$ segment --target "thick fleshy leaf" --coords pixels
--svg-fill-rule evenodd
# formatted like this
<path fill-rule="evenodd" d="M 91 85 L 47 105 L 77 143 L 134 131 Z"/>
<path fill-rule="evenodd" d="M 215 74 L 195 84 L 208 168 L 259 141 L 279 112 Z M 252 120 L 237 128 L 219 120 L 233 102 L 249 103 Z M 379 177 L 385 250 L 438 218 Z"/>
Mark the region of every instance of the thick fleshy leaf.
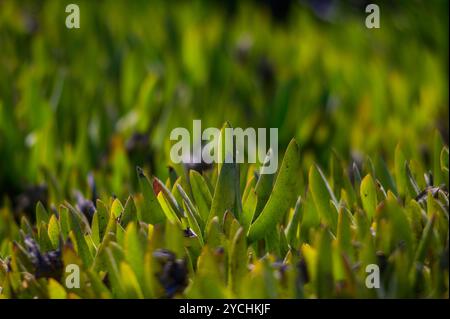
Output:
<path fill-rule="evenodd" d="M 125 257 L 127 261 L 133 270 L 137 277 L 140 282 L 144 281 L 144 243 L 145 238 L 140 238 L 137 228 L 136 224 L 132 223 L 129 223 L 126 229 L 124 243 L 124 249 Z"/>
<path fill-rule="evenodd" d="M 117 219 L 119 219 L 121 216 L 124 210 L 123 206 L 119 199 L 115 198 L 113 202 L 111 208 L 111 214 Z"/>
<path fill-rule="evenodd" d="M 165 219 L 165 215 L 160 205 L 159 204 L 153 189 L 152 185 L 146 176 L 141 168 L 137 167 L 137 171 L 139 182 L 140 187 L 143 194 L 144 199 L 144 203 L 142 206 L 142 210 L 140 213 L 140 218 L 145 222 L 151 224 L 155 224 L 162 223 Z"/>
<path fill-rule="evenodd" d="M 332 202 L 336 205 L 338 204 L 334 194 L 331 189 L 326 179 L 321 171 L 318 167 L 314 165 L 310 168 L 309 175 L 309 185 L 313 200 L 320 217 L 325 222 L 330 226 L 332 231 L 335 232 L 336 230 L 338 217 L 336 211 L 332 209 L 330 203 Z"/>
<path fill-rule="evenodd" d="M 212 219 L 213 217 L 218 216 L 220 221 L 221 219 L 222 221 L 224 213 L 228 210 L 233 211 L 235 207 L 235 202 L 236 198 L 235 191 L 236 180 L 238 177 L 236 174 L 236 163 L 224 163 L 219 167 L 221 167 L 211 205 L 211 209 L 209 214 L 208 221 Z"/>
<path fill-rule="evenodd" d="M 96 204 L 97 209 L 95 214 L 93 215 L 97 214 L 98 215 L 97 220 L 98 218 L 98 226 L 99 238 L 101 242 L 105 234 L 108 223 L 110 216 L 108 215 L 110 215 L 106 206 L 101 200 L 97 200 L 97 206 Z"/>
<path fill-rule="evenodd" d="M 69 221 L 71 230 L 70 233 L 72 233 L 75 239 L 76 249 L 77 247 L 77 252 L 86 266 L 90 266 L 93 260 L 92 256 L 81 229 L 79 220 L 72 211 L 69 211 Z"/>
<path fill-rule="evenodd" d="M 172 193 L 162 181 L 155 177 L 153 179 L 153 184 L 154 188 L 157 187 L 162 191 L 157 195 L 161 194 L 163 195 L 167 202 L 170 206 L 171 209 L 176 215 L 179 219 L 183 218 L 185 214 L 182 208 Z"/>
<path fill-rule="evenodd" d="M 50 299 L 65 299 L 67 296 L 67 294 L 63 286 L 57 282 L 57 281 L 52 278 L 50 278 L 48 284 L 48 294 Z"/>
<path fill-rule="evenodd" d="M 259 216 L 250 227 L 248 234 L 249 241 L 254 241 L 262 238 L 280 222 L 288 209 L 294 205 L 298 192 L 298 185 L 299 181 L 297 176 L 296 176 L 300 168 L 300 158 L 298 145 L 295 140 L 291 140 L 285 154 L 272 192 L 263 210 Z"/>
<path fill-rule="evenodd" d="M 218 218 L 217 216 L 213 218 L 212 218 L 208 225 L 207 225 L 205 238 L 206 236 L 206 242 L 211 248 L 215 248 L 220 246 L 222 245 L 223 237 L 224 237 L 221 231 L 220 223 Z"/>
<path fill-rule="evenodd" d="M 119 267 L 112 251 L 108 246 L 106 249 L 106 262 L 108 269 L 108 278 L 111 284 L 112 290 L 113 295 L 117 298 L 127 298 L 123 280 L 122 280 L 120 272 Z"/>
<path fill-rule="evenodd" d="M 137 211 L 133 198 L 129 196 L 125 204 L 125 206 L 122 215 L 120 219 L 120 223 L 123 227 L 127 227 L 127 226 L 130 222 L 134 222 L 137 221 Z"/>
<path fill-rule="evenodd" d="M 352 258 L 352 244 L 351 223 L 352 225 L 351 219 L 351 215 L 344 207 L 340 207 L 338 219 L 337 234 L 337 240 L 338 246 L 341 252 L 346 254 L 346 256 Z"/>
<path fill-rule="evenodd" d="M 361 183 L 360 190 L 360 194 L 363 207 L 367 214 L 370 219 L 374 217 L 375 215 L 377 204 L 377 193 L 375 183 L 371 175 L 370 174 L 365 176 Z"/>
<path fill-rule="evenodd" d="M 67 239 L 69 232 L 70 228 L 69 219 L 69 212 L 68 208 L 62 205 L 61 205 L 59 209 L 59 220 L 60 224 L 61 232 L 63 236 L 63 239 Z"/>
<path fill-rule="evenodd" d="M 257 205 L 254 218 L 256 219 L 262 211 L 268 200 L 272 191 L 273 183 L 275 177 L 275 173 L 271 174 L 264 173 L 267 169 L 264 163 L 268 162 L 273 154 L 272 150 L 269 150 L 267 155 L 261 168 L 261 172 L 260 172 L 258 180 L 255 187 L 255 192 L 258 198 Z"/>
<path fill-rule="evenodd" d="M 245 231 L 247 232 L 251 224 L 254 219 L 255 213 L 257 208 L 257 204 L 258 198 L 255 191 L 251 188 L 245 202 L 244 201 L 243 210 L 242 223 Z"/>
<path fill-rule="evenodd" d="M 189 173 L 189 178 L 195 203 L 201 216 L 202 220 L 206 223 L 208 218 L 211 206 L 212 200 L 212 196 L 208 186 L 205 180 L 201 174 L 196 171 L 192 170 Z"/>
<path fill-rule="evenodd" d="M 124 293 L 126 298 L 133 299 L 142 299 L 144 297 L 135 273 L 134 273 L 132 268 L 127 263 L 123 262 L 120 265 L 120 273 L 121 279 L 120 279 L 123 284 Z"/>
<path fill-rule="evenodd" d="M 245 232 L 243 228 L 239 228 L 235 234 L 231 244 L 230 250 L 229 261 L 229 283 L 231 290 L 236 292 L 239 288 L 242 282 L 243 278 L 247 272 L 247 252 L 246 239 Z"/>
<path fill-rule="evenodd" d="M 423 231 L 422 236 L 418 245 L 415 256 L 415 262 L 422 264 L 423 264 L 427 251 L 429 248 L 431 242 L 431 238 L 436 218 L 435 214 L 434 213 L 428 221 Z"/>
<path fill-rule="evenodd" d="M 41 202 L 38 202 L 36 206 L 36 223 L 39 225 L 43 222 L 47 224 L 49 221 L 50 217 L 47 211 L 44 207 Z"/>
<path fill-rule="evenodd" d="M 301 197 L 298 197 L 291 220 L 290 220 L 285 232 L 286 236 L 286 239 L 288 243 L 291 247 L 296 247 L 299 242 L 298 231 L 299 233 L 300 224 L 302 219 L 302 215 L 303 211 L 301 209 Z"/>
<path fill-rule="evenodd" d="M 198 237 L 200 242 L 202 245 L 204 244 L 202 231 L 203 227 L 204 227 L 199 214 L 197 210 L 194 206 L 185 192 L 181 186 L 182 185 L 177 185 L 179 191 L 182 196 L 183 199 L 185 204 L 187 217 L 189 224 L 191 228 Z"/>
<path fill-rule="evenodd" d="M 317 268 L 316 275 L 315 279 L 317 287 L 317 296 L 320 298 L 327 298 L 332 297 L 333 287 L 333 269 L 331 243 L 331 236 L 328 230 L 325 229 L 322 233 L 319 241 L 318 250 L 319 253 L 317 257 Z"/>
<path fill-rule="evenodd" d="M 48 228 L 48 236 L 52 244 L 53 248 L 54 249 L 58 248 L 59 245 L 60 235 L 59 225 L 57 219 L 55 215 L 52 215 L 50 218 Z"/>

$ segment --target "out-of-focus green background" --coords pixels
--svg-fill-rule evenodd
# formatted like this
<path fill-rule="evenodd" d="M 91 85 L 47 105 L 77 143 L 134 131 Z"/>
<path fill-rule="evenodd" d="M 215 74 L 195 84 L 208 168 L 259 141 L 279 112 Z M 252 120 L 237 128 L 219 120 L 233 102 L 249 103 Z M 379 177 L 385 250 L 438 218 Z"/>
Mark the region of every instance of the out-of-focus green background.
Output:
<path fill-rule="evenodd" d="M 391 167 L 394 148 L 400 142 L 410 158 L 418 158 L 424 167 L 430 167 L 429 156 L 433 132 L 437 129 L 448 145 L 448 2 L 443 0 L 419 1 L 377 1 L 381 10 L 381 29 L 366 29 L 365 1 L 295 1 L 278 5 L 270 1 L 193 2 L 141 1 L 76 1 L 81 10 L 81 29 L 65 28 L 65 6 L 75 1 L 4 1 L 0 2 L 0 199 L 22 207 L 49 195 L 53 202 L 71 196 L 73 189 L 87 189 L 86 175 L 94 173 L 100 194 L 123 197 L 135 188 L 135 166 L 139 164 L 162 178 L 167 176 L 169 134 L 172 128 L 180 126 L 190 128 L 194 119 L 201 119 L 203 127 L 220 127 L 226 120 L 236 127 L 278 127 L 281 154 L 291 138 L 295 136 L 301 148 L 304 170 L 314 162 L 325 165 L 334 148 L 348 164 L 358 160 L 364 154 L 384 158 Z M 28 196 L 28 202 L 20 203 L 21 194 Z"/>

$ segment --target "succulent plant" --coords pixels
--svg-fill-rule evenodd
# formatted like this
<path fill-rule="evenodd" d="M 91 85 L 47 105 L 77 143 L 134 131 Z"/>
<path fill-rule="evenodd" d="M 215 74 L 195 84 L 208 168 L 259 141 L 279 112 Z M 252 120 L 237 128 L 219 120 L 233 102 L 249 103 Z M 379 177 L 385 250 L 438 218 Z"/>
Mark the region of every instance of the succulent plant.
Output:
<path fill-rule="evenodd" d="M 293 139 L 285 151 L 283 160 L 276 176 L 249 174 L 241 195 L 230 197 L 223 185 L 240 185 L 238 174 L 230 174 L 237 166 L 218 165 L 209 173 L 189 172 L 189 179 L 181 175 L 172 183 L 169 177 L 165 183 L 155 177 L 149 179 L 142 169 L 136 169 L 142 192 L 128 198 L 124 205 L 117 197 L 105 202 L 97 199 L 97 209 L 92 211 L 92 221 L 87 223 L 81 205 L 61 204 L 57 215 L 48 213 L 42 205 L 37 205 L 36 218 L 39 226 L 37 234 L 28 228 L 25 216 L 20 226 L 22 232 L 28 232 L 23 241 L 23 250 L 11 250 L 12 266 L 3 267 L 1 284 L 12 285 L 5 290 L 18 295 L 26 292 L 9 283 L 25 270 L 38 278 L 54 278 L 62 283 L 62 268 L 70 263 L 76 263 L 94 285 L 85 283 L 78 289 L 64 289 L 67 296 L 132 298 L 175 297 L 240 297 L 244 298 L 259 297 L 293 298 L 300 297 L 444 297 L 448 295 L 448 263 L 442 262 L 448 259 L 448 216 L 449 210 L 447 185 L 435 186 L 416 180 L 414 176 L 425 176 L 419 170 L 412 174 L 407 160 L 395 174 L 363 165 L 356 180 L 352 182 L 336 157 L 331 176 L 327 177 L 317 165 L 310 166 L 307 183 L 301 184 L 301 158 L 297 143 Z M 365 287 L 366 267 L 372 263 L 380 267 L 381 289 L 375 290 Z M 74 242 L 72 250 L 76 257 L 70 257 L 59 249 L 61 240 Z M 436 172 L 447 178 L 448 168 L 444 162 Z M 23 251 L 30 263 L 19 257 Z M 447 151 L 445 146 L 435 157 Z M 386 183 L 386 179 L 392 181 L 394 188 Z M 10 227 L 17 227 L 12 219 Z M 38 243 L 47 248 L 43 252 Z M 404 161 L 401 155 L 395 159 Z"/>
<path fill-rule="evenodd" d="M 289 1 L 289 6 L 258 3 L 254 1 L 198 2 L 196 6 L 160 1 L 92 1 L 81 6 L 82 28 L 73 31 L 62 26 L 66 2 L 46 0 L 38 5 L 33 1 L 0 1 L 0 298 L 414 298 L 449 298 L 449 250 L 448 1 L 406 1 L 381 3 L 382 28 L 371 30 L 364 28 L 364 1 Z M 178 164 L 170 160 L 170 130 L 190 127 L 194 119 L 201 119 L 205 126 L 218 127 L 226 121 L 243 128 L 278 128 L 279 170 L 274 174 L 263 174 L 259 164 L 209 163 L 191 157 Z M 379 288 L 370 288 L 366 283 L 372 265 L 379 266 Z M 79 288 L 66 284 L 79 277 Z"/>

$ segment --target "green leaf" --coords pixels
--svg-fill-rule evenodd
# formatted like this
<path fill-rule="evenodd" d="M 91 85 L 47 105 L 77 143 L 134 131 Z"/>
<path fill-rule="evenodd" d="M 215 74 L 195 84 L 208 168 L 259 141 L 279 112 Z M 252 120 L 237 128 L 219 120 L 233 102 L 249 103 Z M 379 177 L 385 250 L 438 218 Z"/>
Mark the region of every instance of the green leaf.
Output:
<path fill-rule="evenodd" d="M 209 214 L 208 221 L 212 219 L 213 217 L 218 216 L 220 221 L 221 219 L 222 221 L 224 213 L 228 210 L 233 211 L 235 207 L 235 198 L 236 200 L 235 191 L 236 180 L 238 177 L 236 174 L 236 163 L 224 163 L 220 166 L 221 168 L 211 205 L 211 209 Z"/>
<path fill-rule="evenodd" d="M 433 229 L 435 222 L 436 218 L 436 214 L 433 214 L 428 220 L 428 221 L 424 229 L 417 249 L 416 252 L 414 260 L 417 263 L 423 264 L 426 256 L 426 254 L 430 246 L 432 234 L 433 234 Z"/>
<path fill-rule="evenodd" d="M 101 242 L 103 239 L 105 235 L 110 215 L 106 206 L 101 200 L 97 200 L 96 203 L 96 207 L 97 209 L 95 214 L 93 215 L 97 214 L 98 223 L 99 241 Z"/>
<path fill-rule="evenodd" d="M 280 256 L 280 241 L 279 234 L 275 225 L 271 229 L 267 229 L 265 233 L 264 239 L 265 241 L 265 251 L 276 256 Z"/>
<path fill-rule="evenodd" d="M 337 193 L 339 193 L 341 189 L 345 187 L 345 180 L 344 171 L 341 158 L 338 155 L 335 150 L 332 150 L 330 160 L 331 184 L 330 182 L 331 189 L 332 189 Z"/>
<path fill-rule="evenodd" d="M 144 297 L 137 278 L 131 267 L 126 263 L 121 261 L 120 266 L 120 271 L 121 279 L 123 286 L 125 296 L 129 299 L 143 299 L 143 296 Z"/>
<path fill-rule="evenodd" d="M 115 230 L 116 236 L 116 240 L 117 244 L 123 247 L 125 238 L 125 229 L 118 223 L 117 219 L 115 219 L 115 223 L 116 231 Z"/>
<path fill-rule="evenodd" d="M 78 255 L 82 258 L 81 259 L 86 266 L 90 266 L 92 262 L 93 258 L 91 254 L 88 246 L 86 242 L 80 226 L 80 222 L 75 214 L 69 209 L 69 220 L 71 232 L 74 237 Z"/>
<path fill-rule="evenodd" d="M 155 224 L 162 223 L 165 219 L 165 215 L 160 205 L 159 204 L 150 182 L 146 176 L 141 168 L 137 167 L 137 171 L 139 183 L 144 199 L 144 204 L 142 208 L 141 215 L 141 219 L 145 222 L 151 224 Z"/>
<path fill-rule="evenodd" d="M 129 196 L 125 204 L 124 210 L 120 220 L 120 224 L 124 227 L 126 228 L 129 223 L 137 221 L 137 211 L 133 198 Z"/>
<path fill-rule="evenodd" d="M 47 211 L 44 207 L 42 203 L 39 201 L 36 206 L 36 224 L 39 225 L 43 222 L 46 224 L 48 224 L 50 216 L 49 215 Z"/>
<path fill-rule="evenodd" d="M 413 244 L 412 231 L 411 226 L 404 210 L 399 204 L 396 197 L 390 192 L 388 192 L 388 196 L 386 200 L 385 208 L 387 217 L 390 222 L 391 230 L 391 243 L 392 249 L 401 245 L 408 255 L 411 261 L 413 257 Z"/>
<path fill-rule="evenodd" d="M 267 154 L 262 165 L 258 180 L 255 187 L 255 192 L 258 198 L 257 203 L 257 207 L 256 207 L 254 219 L 256 219 L 262 211 L 268 200 L 270 196 L 272 190 L 273 182 L 275 177 L 275 173 L 271 174 L 266 174 L 267 168 L 265 164 L 269 162 L 272 156 L 272 150 L 270 149 Z"/>
<path fill-rule="evenodd" d="M 385 162 L 382 158 L 381 156 L 377 156 L 375 164 L 375 168 L 377 173 L 377 178 L 381 183 L 387 191 L 388 190 L 392 191 L 395 195 L 399 195 L 398 194 L 397 188 L 395 184 L 394 179 L 389 171 Z"/>
<path fill-rule="evenodd" d="M 168 220 L 166 220 L 164 236 L 164 241 L 165 247 L 173 252 L 178 256 L 183 256 L 185 253 L 184 228 L 183 230 L 177 222 L 177 224 L 173 223 Z"/>
<path fill-rule="evenodd" d="M 232 291 L 237 292 L 241 285 L 243 278 L 246 274 L 248 272 L 247 267 L 247 250 L 245 232 L 243 228 L 239 228 L 236 232 L 232 240 L 229 258 L 229 281 L 230 287 Z"/>
<path fill-rule="evenodd" d="M 59 211 L 59 220 L 60 224 L 61 232 L 63 236 L 63 239 L 67 239 L 67 238 L 69 234 L 70 227 L 69 222 L 69 212 L 68 208 L 62 205 L 61 204 Z"/>
<path fill-rule="evenodd" d="M 109 214 L 109 218 L 105 231 L 105 236 L 110 233 L 116 234 L 117 225 L 117 221 L 113 213 Z"/>
<path fill-rule="evenodd" d="M 337 241 L 340 251 L 346 253 L 346 256 L 353 259 L 352 256 L 353 248 L 352 250 L 351 225 L 352 221 L 351 220 L 350 213 L 348 213 L 344 207 L 340 207 L 338 219 L 337 234 Z"/>
<path fill-rule="evenodd" d="M 228 238 L 232 238 L 231 234 L 230 236 L 231 231 L 231 227 L 233 222 L 235 219 L 233 214 L 228 210 L 224 213 L 222 225 L 224 235 Z"/>
<path fill-rule="evenodd" d="M 181 222 L 180 217 L 177 216 L 177 214 L 172 208 L 168 200 L 163 194 L 162 192 L 159 192 L 158 196 L 157 194 L 157 199 L 160 206 L 165 215 L 167 220 L 168 220 L 172 223 L 179 223 Z"/>
<path fill-rule="evenodd" d="M 315 206 L 319 214 L 320 218 L 326 222 L 331 228 L 334 233 L 336 232 L 337 222 L 337 214 L 335 210 L 331 209 L 330 202 L 332 202 L 337 206 L 337 201 L 329 185 L 320 169 L 314 165 L 310 168 L 309 175 L 309 183 L 310 191 L 312 195 Z"/>
<path fill-rule="evenodd" d="M 98 211 L 95 211 L 95 212 L 92 218 L 91 229 L 91 237 L 93 242 L 97 247 L 100 243 L 100 237 L 99 228 Z"/>
<path fill-rule="evenodd" d="M 176 215 L 180 220 L 184 217 L 184 212 L 183 210 L 176 200 L 174 196 L 164 183 L 160 180 L 154 176 L 153 180 L 153 184 L 159 185 L 158 186 L 161 190 L 161 192 L 169 205 L 170 205 L 171 209 Z"/>
<path fill-rule="evenodd" d="M 189 175 L 190 184 L 191 186 L 195 204 L 197 205 L 199 213 L 203 221 L 206 223 L 208 218 L 211 206 L 212 200 L 212 196 L 208 186 L 206 182 L 201 174 L 194 170 L 190 170 Z"/>
<path fill-rule="evenodd" d="M 356 231 L 358 240 L 362 241 L 366 239 L 366 237 L 370 235 L 370 223 L 367 217 L 367 216 L 363 210 L 358 208 L 354 214 L 354 218 L 356 227 Z M 390 237 L 386 236 L 385 237 L 381 237 L 381 239 L 385 238 L 390 239 L 388 238 Z"/>
<path fill-rule="evenodd" d="M 207 224 L 205 239 L 206 237 L 206 242 L 211 248 L 215 248 L 221 246 L 222 244 L 223 237 L 223 233 L 221 231 L 219 219 L 216 215 L 214 218 L 212 218 L 208 225 Z"/>
<path fill-rule="evenodd" d="M 290 221 L 285 231 L 286 237 L 286 239 L 288 243 L 291 247 L 296 247 L 299 242 L 298 232 L 300 227 L 299 226 L 301 222 L 302 218 L 302 211 L 300 210 L 301 206 L 301 197 L 299 196 L 295 205 L 294 212 Z"/>
<path fill-rule="evenodd" d="M 361 183 L 360 190 L 360 194 L 363 207 L 367 214 L 369 219 L 372 219 L 375 215 L 377 204 L 377 196 L 376 187 L 372 176 L 369 174 L 364 177 Z"/>
<path fill-rule="evenodd" d="M 120 219 L 118 218 L 121 217 L 122 213 L 123 213 L 124 209 L 119 199 L 115 198 L 113 202 L 111 208 L 111 213 L 116 219 Z"/>
<path fill-rule="evenodd" d="M 232 128 L 229 122 L 225 122 L 221 129 L 218 142 L 218 159 L 217 163 L 218 163 L 217 167 L 218 167 L 217 171 L 219 175 L 222 170 L 222 165 L 229 160 L 233 158 L 234 148 L 234 144 L 233 135 L 228 133 L 231 133 L 230 129 Z"/>
<path fill-rule="evenodd" d="M 183 189 L 179 183 L 177 187 L 182 197 L 186 207 L 187 211 L 187 216 L 190 227 L 198 237 L 201 244 L 202 245 L 204 244 L 202 230 L 204 226 L 201 223 L 201 219 L 198 212 Z"/>
<path fill-rule="evenodd" d="M 256 180 L 255 176 L 251 176 L 246 183 L 242 197 L 242 203 L 244 204 L 246 201 L 251 190 L 253 192 L 256 185 Z M 248 170 L 248 172 L 249 174 L 252 168 L 252 167 L 250 166 Z"/>
<path fill-rule="evenodd" d="M 281 220 L 290 207 L 292 207 L 296 199 L 298 190 L 298 185 L 299 181 L 297 175 L 300 169 L 300 159 L 298 146 L 294 138 L 289 144 L 283 159 L 279 173 L 276 179 L 274 187 L 268 201 L 260 215 L 250 227 L 248 234 L 249 241 L 254 241 L 264 237 L 265 233 L 277 225 Z"/>
<path fill-rule="evenodd" d="M 406 161 L 405 166 L 405 168 L 407 180 L 407 186 L 409 194 L 413 197 L 417 197 L 421 192 L 420 188 L 417 183 L 410 169 L 410 167 L 408 163 Z"/>
<path fill-rule="evenodd" d="M 333 296 L 333 278 L 331 242 L 331 236 L 328 230 L 324 229 L 322 232 L 319 242 L 318 247 L 317 265 L 316 276 L 317 294 L 318 298 L 329 298 Z"/>
<path fill-rule="evenodd" d="M 202 248 L 201 256 L 199 256 L 198 261 L 197 271 L 193 280 L 193 282 L 186 293 L 188 298 L 225 298 L 229 297 L 228 291 L 226 288 L 223 274 L 221 272 L 222 267 L 220 267 L 221 263 L 218 261 L 211 248 L 206 245 Z"/>
<path fill-rule="evenodd" d="M 49 298 L 52 299 L 66 299 L 67 295 L 67 294 L 63 286 L 58 283 L 55 279 L 51 278 L 50 278 L 48 282 L 48 286 L 47 286 Z"/>
<path fill-rule="evenodd" d="M 202 229 L 204 228 L 204 224 L 200 215 L 197 209 L 181 185 L 182 184 L 177 184 L 176 186 L 177 190 L 181 197 L 181 199 L 185 205 L 186 206 L 188 207 L 195 221 L 195 223 L 199 225 Z"/>
<path fill-rule="evenodd" d="M 90 233 L 90 224 L 85 215 L 77 209 L 74 208 L 69 202 L 65 201 L 64 205 L 69 209 L 69 226 L 71 227 L 70 221 L 70 217 L 74 217 L 78 222 L 82 233 Z"/>
<path fill-rule="evenodd" d="M 139 238 L 139 234 L 135 223 L 129 223 L 126 229 L 124 244 L 124 248 L 125 258 L 130 265 L 139 281 L 140 282 L 144 282 L 144 249 L 143 240 Z"/>
<path fill-rule="evenodd" d="M 287 241 L 286 234 L 286 233 L 283 226 L 281 224 L 278 231 L 279 237 L 279 243 L 280 241 L 279 247 L 280 245 L 279 251 L 280 249 L 279 256 L 281 258 L 285 258 L 287 254 L 289 251 L 289 245 Z"/>
<path fill-rule="evenodd" d="M 244 228 L 245 231 L 247 232 L 253 220 L 254 220 L 257 204 L 258 199 L 256 193 L 253 189 L 251 189 L 244 204 L 243 209 L 242 224 Z"/>
<path fill-rule="evenodd" d="M 121 277 L 117 263 L 113 253 L 110 247 L 106 247 L 106 262 L 108 270 L 108 278 L 111 284 L 112 291 L 114 296 L 118 298 L 126 298 L 125 287 L 123 286 L 124 282 Z"/>
<path fill-rule="evenodd" d="M 241 226 L 238 220 L 234 218 L 232 218 L 232 222 L 231 222 L 228 234 L 228 239 L 229 237 L 230 243 L 232 241 L 236 233 L 241 227 Z"/>
<path fill-rule="evenodd" d="M 145 298 L 155 298 L 158 294 L 158 290 L 162 289 L 158 281 L 158 279 L 155 275 L 157 266 L 155 259 L 153 256 L 154 248 L 155 241 L 151 241 L 147 247 L 144 257 L 144 272 L 143 291 Z"/>
<path fill-rule="evenodd" d="M 93 291 L 96 298 L 110 299 L 112 297 L 110 292 L 108 289 L 99 277 L 99 275 L 90 269 L 89 268 L 86 272 L 87 275 Z"/>
<path fill-rule="evenodd" d="M 30 224 L 26 216 L 22 216 L 20 222 L 20 230 L 24 232 L 26 234 L 31 235 L 33 232 L 32 226 Z"/>
<path fill-rule="evenodd" d="M 55 215 L 52 215 L 49 221 L 48 230 L 48 236 L 52 244 L 53 248 L 54 249 L 58 248 L 59 244 L 59 235 L 60 231 L 59 230 L 59 226 L 58 221 Z"/>
<path fill-rule="evenodd" d="M 107 262 L 106 249 L 112 241 L 116 240 L 115 235 L 114 233 L 106 233 L 101 243 L 99 244 L 92 268 L 96 271 L 103 271 L 107 270 Z"/>
<path fill-rule="evenodd" d="M 48 251 L 52 249 L 53 247 L 53 245 L 48 235 L 48 230 L 47 226 L 43 221 L 40 225 L 40 226 L 38 229 L 38 237 L 39 241 L 38 242 L 40 247 L 42 251 Z"/>
<path fill-rule="evenodd" d="M 178 178 L 177 174 L 175 170 L 172 166 L 168 166 L 169 175 L 170 185 L 174 185 Z"/>

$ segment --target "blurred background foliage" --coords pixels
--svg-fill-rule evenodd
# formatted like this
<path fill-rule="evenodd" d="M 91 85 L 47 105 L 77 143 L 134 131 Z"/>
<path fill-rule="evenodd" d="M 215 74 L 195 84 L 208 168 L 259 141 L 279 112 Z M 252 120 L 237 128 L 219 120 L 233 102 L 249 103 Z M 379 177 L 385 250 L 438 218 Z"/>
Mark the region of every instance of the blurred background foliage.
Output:
<path fill-rule="evenodd" d="M 135 169 L 137 164 L 163 179 L 168 176 L 169 133 L 178 126 L 191 128 L 193 119 L 201 119 L 203 127 L 220 127 L 227 120 L 235 127 L 279 127 L 280 152 L 294 136 L 300 145 L 304 175 L 314 161 L 325 168 L 333 149 L 349 164 L 360 161 L 363 154 L 384 159 L 392 169 L 395 145 L 401 143 L 407 158 L 416 159 L 423 169 L 431 167 L 433 132 L 437 129 L 448 146 L 448 2 L 439 0 L 427 1 L 377 1 L 381 10 L 381 29 L 366 29 L 364 22 L 366 1 L 228 1 L 224 3 L 202 1 L 186 2 L 146 1 L 77 1 L 81 14 L 81 29 L 65 28 L 65 6 L 74 1 L 4 1 L 0 2 L 0 201 L 13 206 L 16 211 L 33 210 L 38 199 L 45 205 L 72 197 L 75 189 L 85 192 L 89 189 L 88 176 L 94 176 L 100 197 L 107 198 L 113 193 L 123 200 L 137 188 Z"/>

